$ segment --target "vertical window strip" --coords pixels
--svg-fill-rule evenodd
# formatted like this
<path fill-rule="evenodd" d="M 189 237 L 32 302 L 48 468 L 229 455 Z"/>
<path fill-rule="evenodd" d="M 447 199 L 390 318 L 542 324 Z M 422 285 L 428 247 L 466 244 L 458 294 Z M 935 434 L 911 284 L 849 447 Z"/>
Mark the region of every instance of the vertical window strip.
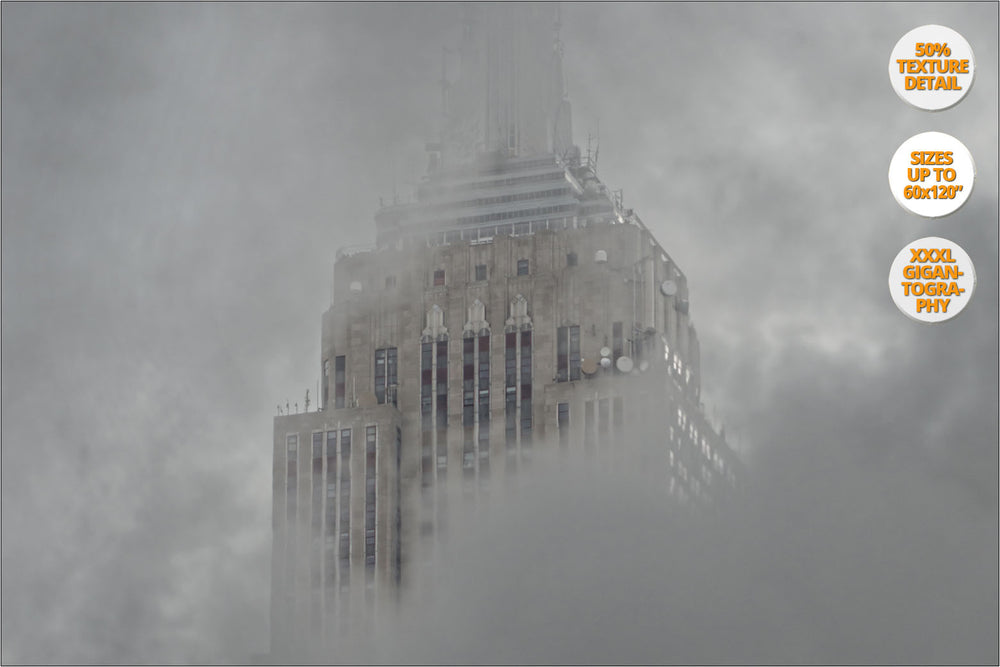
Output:
<path fill-rule="evenodd" d="M 321 581 L 322 577 L 322 535 L 323 489 L 323 443 L 324 435 L 322 431 L 312 433 L 312 448 L 311 509 L 310 590 L 310 622 L 312 633 L 318 636 L 322 623 Z"/>
<path fill-rule="evenodd" d="M 616 436 L 621 436 L 623 431 L 624 424 L 623 403 L 623 399 L 620 397 L 615 397 L 613 403 L 613 424 Z"/>
<path fill-rule="evenodd" d="M 568 361 L 568 327 L 557 327 L 557 382 L 565 382 L 568 378 L 568 370 L 569 366 Z"/>
<path fill-rule="evenodd" d="M 462 467 L 467 478 L 474 473 L 474 445 L 473 441 L 475 400 L 474 338 L 466 336 L 463 340 L 463 431 L 464 435 Z"/>
<path fill-rule="evenodd" d="M 517 417 L 516 413 L 517 401 L 517 389 L 516 385 L 517 363 L 516 355 L 517 337 L 517 332 L 510 332 L 505 334 L 505 440 L 508 453 L 516 452 Z"/>
<path fill-rule="evenodd" d="M 490 418 L 490 334 L 479 336 L 478 353 L 478 363 L 479 367 L 478 382 L 479 412 L 479 435 L 478 440 L 480 477 L 485 476 L 489 474 L 489 440 Z"/>
<path fill-rule="evenodd" d="M 398 379 L 397 374 L 398 370 L 397 363 L 397 348 L 391 347 L 375 350 L 375 380 L 374 384 L 377 403 L 397 405 L 396 392 Z"/>
<path fill-rule="evenodd" d="M 311 527 L 312 547 L 310 559 L 311 563 L 311 585 L 313 589 L 319 589 L 321 581 L 321 543 L 323 500 L 323 432 L 313 432 L 312 437 L 312 467 L 311 490 Z"/>
<path fill-rule="evenodd" d="M 375 378 L 374 387 L 377 403 L 381 404 L 385 403 L 386 375 L 386 349 L 378 349 L 375 353 Z"/>
<path fill-rule="evenodd" d="M 532 443 L 533 416 L 532 411 L 532 331 L 521 331 L 521 437 L 522 447 L 529 447 Z"/>
<path fill-rule="evenodd" d="M 328 610 L 332 608 L 335 579 L 336 563 L 336 554 L 335 547 L 337 535 L 336 528 L 337 460 L 336 450 L 337 433 L 334 429 L 326 433 L 326 498 L 324 547 L 325 551 L 325 585 L 327 605 Z"/>
<path fill-rule="evenodd" d="M 426 488 L 432 484 L 433 476 L 432 442 L 433 414 L 433 343 L 427 342 L 421 344 L 421 396 L 420 400 L 421 410 L 421 472 L 422 486 Z"/>
<path fill-rule="evenodd" d="M 386 349 L 386 370 L 387 376 L 386 380 L 387 394 L 387 402 L 393 405 L 397 405 L 397 400 L 396 393 L 398 385 L 398 356 L 396 347 L 391 347 Z"/>
<path fill-rule="evenodd" d="M 286 571 L 285 578 L 287 595 L 294 597 L 294 593 L 296 566 L 297 518 L 297 481 L 298 447 L 298 434 L 286 435 L 286 464 L 287 469 L 286 478 Z"/>
<path fill-rule="evenodd" d="M 328 359 L 324 359 L 323 364 L 322 389 L 321 400 L 321 404 L 320 402 L 321 409 L 327 409 L 329 402 L 329 393 L 331 370 L 331 364 Z"/>
<path fill-rule="evenodd" d="M 373 584 L 376 554 L 376 454 L 377 426 L 371 425 L 366 427 L 365 457 L 365 545 L 364 549 L 365 557 L 366 583 L 369 587 Z"/>
<path fill-rule="evenodd" d="M 345 407 L 346 380 L 346 357 L 342 355 L 335 358 L 335 408 L 341 408 Z"/>
<path fill-rule="evenodd" d="M 341 475 L 340 496 L 340 543 L 339 547 L 340 569 L 340 590 L 345 591 L 349 585 L 350 575 L 350 507 L 351 485 L 350 467 L 351 445 L 351 429 L 343 429 L 340 433 L 341 463 L 340 470 Z"/>
<path fill-rule="evenodd" d="M 569 329 L 569 378 L 571 381 L 580 379 L 581 375 L 580 326 L 571 326 Z"/>
<path fill-rule="evenodd" d="M 396 427 L 395 450 L 395 508 L 393 545 L 392 549 L 393 575 L 393 580 L 397 587 L 401 582 L 401 460 L 401 429 Z"/>
<path fill-rule="evenodd" d="M 437 341 L 437 357 L 436 361 L 437 373 L 436 421 L 437 425 L 437 474 L 442 477 L 446 474 L 447 464 L 447 436 L 448 414 L 448 341 Z"/>

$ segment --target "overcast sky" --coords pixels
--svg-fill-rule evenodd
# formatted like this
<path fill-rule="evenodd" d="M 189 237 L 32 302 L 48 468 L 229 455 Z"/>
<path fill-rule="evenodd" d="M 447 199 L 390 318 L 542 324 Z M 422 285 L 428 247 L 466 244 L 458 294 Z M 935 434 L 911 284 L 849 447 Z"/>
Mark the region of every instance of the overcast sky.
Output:
<path fill-rule="evenodd" d="M 727 4 L 566 4 L 562 5 L 565 70 L 578 145 L 599 134 L 599 176 L 634 208 L 689 277 L 692 315 L 701 341 L 705 399 L 750 467 L 752 500 L 722 528 L 709 531 L 650 509 L 643 492 L 605 478 L 582 497 L 577 478 L 562 470 L 540 497 L 528 492 L 506 512 L 470 528 L 454 553 L 493 553 L 495 566 L 457 572 L 433 624 L 400 631 L 428 639 L 411 653 L 387 642 L 381 657 L 394 660 L 740 662 L 998 662 L 998 336 L 997 3 Z M 319 375 L 319 316 L 328 307 L 335 250 L 373 240 L 377 198 L 413 188 L 427 163 L 421 149 L 437 128 L 441 47 L 456 44 L 461 8 L 455 4 L 2 4 L 2 662 L 239 662 L 268 649 L 272 417 L 277 403 L 300 400 Z M 887 186 L 888 160 L 906 138 L 929 129 L 950 133 L 968 146 L 978 167 L 975 190 L 962 210 L 939 221 L 917 218 L 897 205 Z M 889 265 L 905 243 L 934 234 L 964 246 L 979 275 L 974 298 L 958 318 L 938 325 L 917 324 L 895 309 L 886 286 Z M 891 91 L 888 56 L 901 35 L 927 22 L 947 25 L 965 36 L 976 56 L 975 86 L 958 106 L 936 114 L 910 108 Z M 535 535 L 555 551 L 533 552 L 509 535 Z M 652 524 L 627 559 L 615 547 Z"/>

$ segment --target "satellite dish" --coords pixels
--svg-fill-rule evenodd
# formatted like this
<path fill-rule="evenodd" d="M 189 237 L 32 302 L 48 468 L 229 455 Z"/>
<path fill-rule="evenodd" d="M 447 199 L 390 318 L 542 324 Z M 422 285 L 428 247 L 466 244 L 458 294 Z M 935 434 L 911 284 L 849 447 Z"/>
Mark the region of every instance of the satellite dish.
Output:
<path fill-rule="evenodd" d="M 594 261 L 598 263 L 605 263 L 608 261 L 607 256 L 607 252 L 604 250 L 596 250 L 594 257 Z"/>
<path fill-rule="evenodd" d="M 603 357 L 600 362 L 600 365 L 604 368 L 609 368 L 612 364 L 611 360 L 607 357 Z"/>
<path fill-rule="evenodd" d="M 609 357 L 611 354 L 611 349 L 605 346 L 600 349 L 600 356 L 605 357 Z"/>
<path fill-rule="evenodd" d="M 675 282 L 669 279 L 662 282 L 660 288 L 663 295 L 668 296 L 674 296 L 677 292 L 677 286 Z"/>
<path fill-rule="evenodd" d="M 626 356 L 622 356 L 617 359 L 616 366 L 619 371 L 623 373 L 629 373 L 633 368 L 633 363 L 631 359 Z"/>
<path fill-rule="evenodd" d="M 371 408 L 377 406 L 377 396 L 373 393 L 369 392 L 363 394 L 359 397 L 358 402 L 359 407 L 366 408 Z"/>
<path fill-rule="evenodd" d="M 363 287 L 361 282 L 357 281 L 351 282 L 349 287 L 350 291 L 354 293 L 358 293 L 362 292 Z"/>
<path fill-rule="evenodd" d="M 584 358 L 581 363 L 581 368 L 584 374 L 591 375 L 597 372 L 597 363 L 594 359 L 590 358 Z"/>

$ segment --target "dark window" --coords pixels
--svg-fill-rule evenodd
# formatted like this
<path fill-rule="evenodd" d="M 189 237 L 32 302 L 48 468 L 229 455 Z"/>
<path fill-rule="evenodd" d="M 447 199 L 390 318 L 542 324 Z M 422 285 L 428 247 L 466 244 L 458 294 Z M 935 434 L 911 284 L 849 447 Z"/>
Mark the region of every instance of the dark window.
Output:
<path fill-rule="evenodd" d="M 350 565 L 350 527 L 351 519 L 350 508 L 351 486 L 350 468 L 351 442 L 352 433 L 351 429 L 343 429 L 340 433 L 341 451 L 340 480 L 340 541 L 339 548 L 340 574 L 339 578 L 341 590 L 345 590 L 349 583 Z"/>
<path fill-rule="evenodd" d="M 328 405 L 329 397 L 329 389 L 331 370 L 331 365 L 329 360 L 324 360 L 323 365 L 322 387 L 321 404 L 321 409 L 325 409 Z"/>
<path fill-rule="evenodd" d="M 336 569 L 336 554 L 335 550 L 336 538 L 336 518 L 337 466 L 336 449 L 337 431 L 327 431 L 326 436 L 326 512 L 324 548 L 326 552 L 325 563 L 326 576 L 325 585 L 328 605 L 332 604 Z"/>
<path fill-rule="evenodd" d="M 475 400 L 474 386 L 475 378 L 474 355 L 474 339 L 470 337 L 463 339 L 463 425 L 470 428 L 474 422 L 474 410 Z"/>
<path fill-rule="evenodd" d="M 624 421 L 623 408 L 623 399 L 620 397 L 615 397 L 613 404 L 613 423 L 616 433 L 620 436 Z"/>
<path fill-rule="evenodd" d="M 485 281 L 487 278 L 487 268 L 485 264 L 480 264 L 475 266 L 475 281 Z"/>
<path fill-rule="evenodd" d="M 368 426 L 366 430 L 365 501 L 365 563 L 367 576 L 366 581 L 370 583 L 374 578 L 375 557 L 376 505 L 376 441 L 377 437 L 376 426 Z"/>
<path fill-rule="evenodd" d="M 342 355 L 335 358 L 335 408 L 343 408 L 345 404 L 346 378 L 346 363 L 345 356 Z"/>
<path fill-rule="evenodd" d="M 572 267 L 577 266 L 578 260 L 577 254 L 575 252 L 571 252 L 567 254 L 567 266 Z"/>
<path fill-rule="evenodd" d="M 442 269 L 439 270 L 435 270 L 434 275 L 433 282 L 434 286 L 445 286 L 445 271 Z"/>
<path fill-rule="evenodd" d="M 432 364 L 433 343 L 422 343 L 421 348 L 421 424 L 423 431 L 429 431 L 432 427 L 432 403 L 433 399 L 432 392 L 433 373 Z"/>
<path fill-rule="evenodd" d="M 396 285 L 396 276 L 387 276 L 385 279 L 385 288 L 388 289 L 394 288 Z"/>
<path fill-rule="evenodd" d="M 557 382 L 565 382 L 568 378 L 568 340 L 567 327 L 559 327 L 557 330 L 557 374 L 556 378 Z"/>
<path fill-rule="evenodd" d="M 598 407 L 598 427 L 601 438 L 602 444 L 607 444 L 607 439 L 609 431 L 609 423 L 610 419 L 609 414 L 609 400 L 605 398 L 599 400 Z"/>
<path fill-rule="evenodd" d="M 448 341 L 438 341 L 436 345 L 437 361 L 436 377 L 437 401 L 437 426 L 438 430 L 447 428 L 448 420 L 447 418 L 448 414 L 447 393 L 448 385 Z"/>
<path fill-rule="evenodd" d="M 479 336 L 478 351 L 478 365 L 479 369 L 478 378 L 479 426 L 479 468 L 481 477 L 488 475 L 489 467 L 490 390 L 490 335 Z"/>
<path fill-rule="evenodd" d="M 532 331 L 522 331 L 521 336 L 521 435 L 522 446 L 527 446 L 531 444 L 533 422 L 532 415 Z"/>
<path fill-rule="evenodd" d="M 516 375 L 517 371 L 516 350 L 516 332 L 510 332 L 505 335 L 505 439 L 508 450 L 514 450 L 516 446 L 516 416 L 517 398 Z"/>
<path fill-rule="evenodd" d="M 448 391 L 448 340 L 437 342 L 436 383 L 437 390 L 436 405 L 437 440 L 437 464 L 438 476 L 443 479 L 446 474 L 447 462 Z"/>
<path fill-rule="evenodd" d="M 519 259 L 517 262 L 517 276 L 524 276 L 529 274 L 529 261 L 526 259 Z"/>
<path fill-rule="evenodd" d="M 313 432 L 312 437 L 312 469 L 311 492 L 311 519 L 312 547 L 310 555 L 310 585 L 314 591 L 319 589 L 321 581 L 322 556 L 321 547 L 321 540 L 324 490 L 323 481 L 323 450 L 324 432 Z"/>

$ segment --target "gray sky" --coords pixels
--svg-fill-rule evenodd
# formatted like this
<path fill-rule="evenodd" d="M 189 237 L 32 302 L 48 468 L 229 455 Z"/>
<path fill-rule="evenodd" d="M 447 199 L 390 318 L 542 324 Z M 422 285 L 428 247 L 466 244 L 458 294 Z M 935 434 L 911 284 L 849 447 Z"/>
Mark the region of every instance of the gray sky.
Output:
<path fill-rule="evenodd" d="M 749 464 L 754 493 L 746 507 L 708 528 L 650 509 L 643 492 L 610 478 L 581 494 L 578 476 L 564 470 L 500 515 L 473 524 L 455 547 L 455 559 L 489 549 L 494 567 L 459 569 L 439 599 L 435 624 L 424 618 L 399 632 L 426 639 L 410 653 L 387 641 L 383 659 L 553 661 L 997 662 L 998 319 L 997 4 L 678 4 L 563 5 L 565 67 L 578 145 L 600 129 L 600 177 L 623 194 L 687 274 L 701 343 L 706 399 Z M 2 383 L 2 662 L 134 662 L 241 661 L 267 649 L 270 540 L 271 419 L 277 402 L 300 400 L 317 376 L 320 315 L 328 305 L 335 248 L 373 240 L 377 198 L 413 187 L 427 163 L 421 149 L 437 123 L 441 45 L 456 44 L 458 5 L 240 4 L 2 4 Z M 891 154 L 908 136 L 931 129 L 953 134 L 970 149 L 979 170 L 974 192 L 962 210 L 942 220 L 917 219 L 894 202 L 885 177 Z M 887 77 L 888 55 L 899 36 L 926 22 L 948 25 L 969 40 L 977 60 L 976 84 L 959 106 L 935 114 L 912 109 L 895 96 Z M 919 325 L 896 311 L 885 284 L 891 262 L 905 243 L 933 234 L 963 245 L 979 275 L 975 296 L 959 318 L 937 325 Z M 638 539 L 623 568 L 620 543 Z M 507 645 L 485 628 L 504 628 Z"/>

